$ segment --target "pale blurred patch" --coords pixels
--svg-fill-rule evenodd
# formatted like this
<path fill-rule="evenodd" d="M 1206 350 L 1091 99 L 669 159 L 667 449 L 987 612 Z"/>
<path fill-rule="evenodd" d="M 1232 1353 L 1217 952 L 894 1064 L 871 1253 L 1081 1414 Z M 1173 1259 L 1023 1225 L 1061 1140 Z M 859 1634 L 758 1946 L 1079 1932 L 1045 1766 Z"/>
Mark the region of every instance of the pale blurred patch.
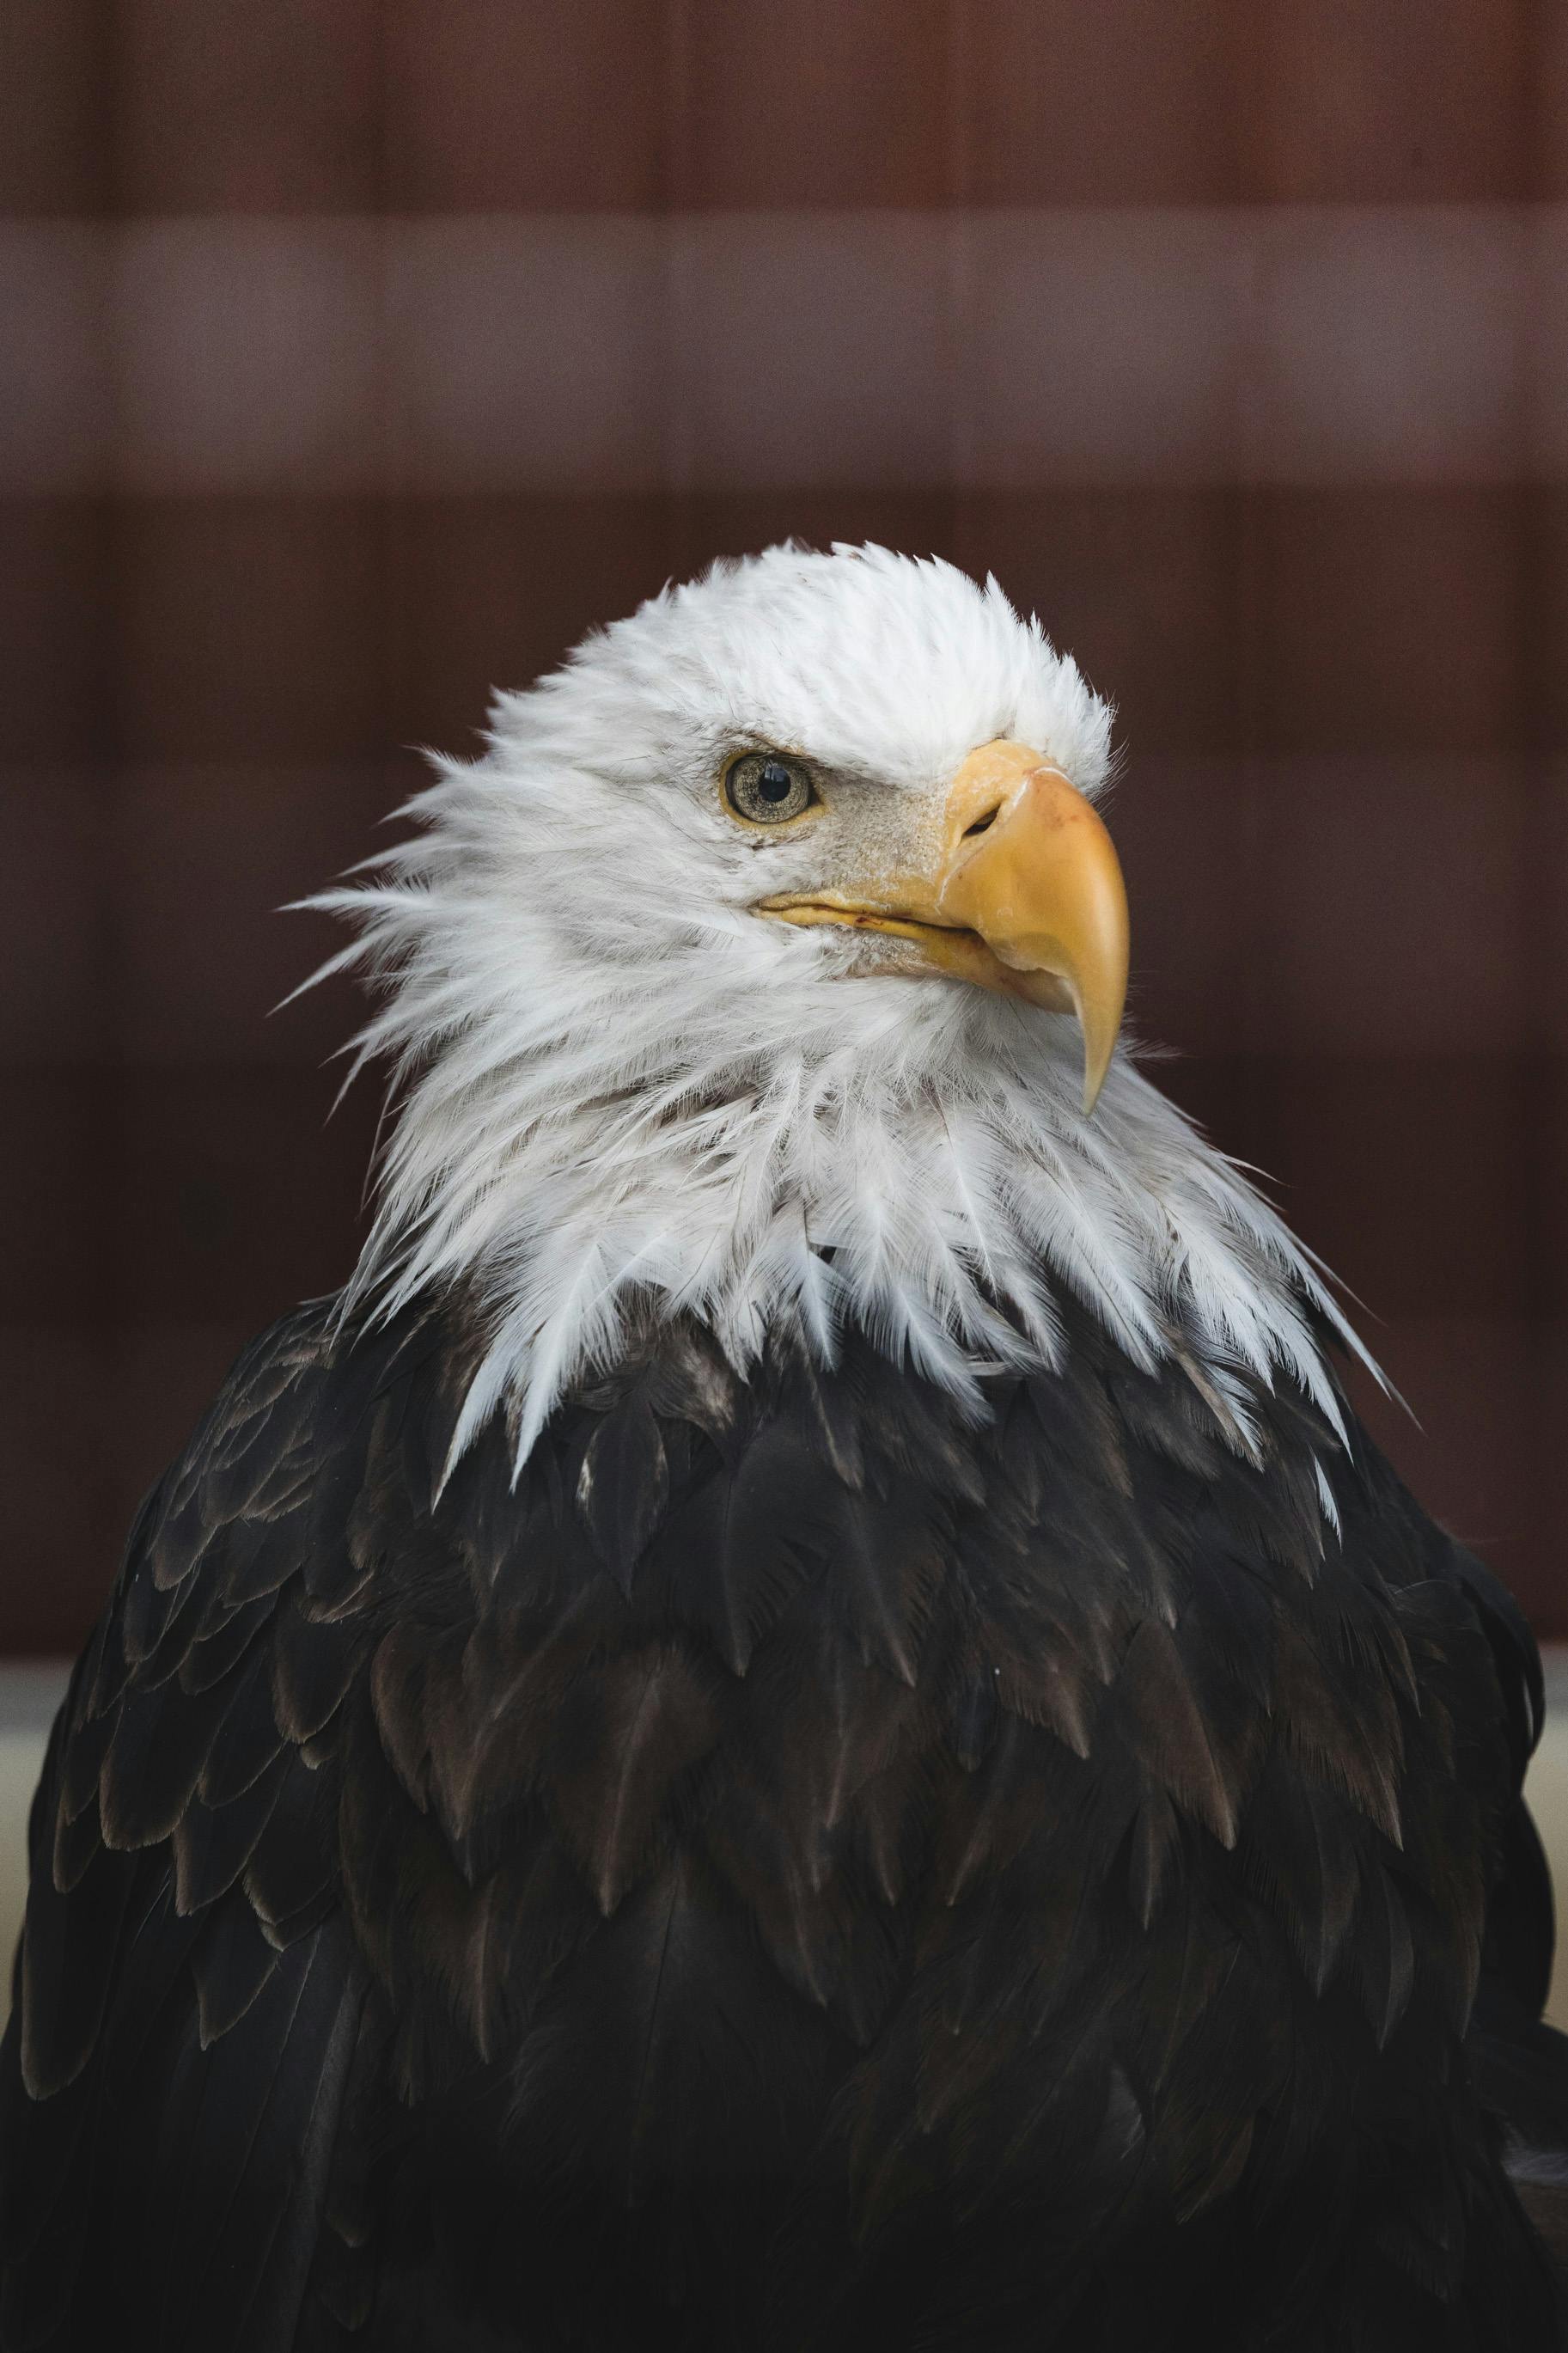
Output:
<path fill-rule="evenodd" d="M 1548 2015 L 1552 2023 L 1568 2031 L 1568 1644 L 1543 1649 L 1547 1697 L 1547 1723 L 1526 1782 L 1526 1793 L 1551 1865 L 1558 1913 L 1559 1935 Z"/>
<path fill-rule="evenodd" d="M 0 1666 L 0 2017 L 9 2013 L 12 1962 L 27 1892 L 26 1835 L 28 1812 L 42 1765 L 49 1725 L 65 1692 L 69 1669 L 65 1662 L 44 1662 Z"/>

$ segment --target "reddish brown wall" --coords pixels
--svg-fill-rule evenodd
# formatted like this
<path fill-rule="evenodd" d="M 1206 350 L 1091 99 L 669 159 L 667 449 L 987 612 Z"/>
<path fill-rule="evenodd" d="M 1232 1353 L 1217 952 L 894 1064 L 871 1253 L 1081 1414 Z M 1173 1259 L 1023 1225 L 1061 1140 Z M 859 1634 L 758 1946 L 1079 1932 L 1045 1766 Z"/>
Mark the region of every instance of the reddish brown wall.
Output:
<path fill-rule="evenodd" d="M 346 992 L 264 1018 L 326 944 L 320 926 L 269 912 L 370 847 L 374 821 L 416 777 L 405 744 L 468 744 L 491 682 L 518 682 L 672 573 L 784 533 L 877 538 L 995 570 L 1120 701 L 1128 763 L 1117 818 L 1135 894 L 1138 1025 L 1180 1050 L 1169 1082 L 1233 1150 L 1272 1172 L 1289 1216 L 1366 1300 L 1368 1332 L 1424 1424 L 1376 1419 L 1422 1490 L 1518 1584 L 1543 1628 L 1568 1632 L 1561 1548 L 1568 1387 L 1563 909 L 1568 836 L 1568 18 L 1543 0 L 12 0 L 0 39 L 0 823 L 4 823 L 0 1648 L 73 1643 L 102 1593 L 129 1511 L 246 1334 L 350 1265 L 374 1107 L 366 1095 L 325 1124 Z"/>

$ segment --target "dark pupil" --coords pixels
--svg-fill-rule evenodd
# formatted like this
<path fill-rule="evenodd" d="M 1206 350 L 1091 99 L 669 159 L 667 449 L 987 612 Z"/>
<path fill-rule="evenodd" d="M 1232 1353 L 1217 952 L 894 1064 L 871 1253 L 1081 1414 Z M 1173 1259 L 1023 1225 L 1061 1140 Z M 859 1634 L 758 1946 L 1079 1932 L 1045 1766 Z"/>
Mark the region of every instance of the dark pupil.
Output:
<path fill-rule="evenodd" d="M 760 798 L 771 804 L 777 804 L 788 798 L 793 789 L 793 780 L 789 770 L 777 761 L 770 761 L 763 768 L 757 781 L 757 789 Z"/>

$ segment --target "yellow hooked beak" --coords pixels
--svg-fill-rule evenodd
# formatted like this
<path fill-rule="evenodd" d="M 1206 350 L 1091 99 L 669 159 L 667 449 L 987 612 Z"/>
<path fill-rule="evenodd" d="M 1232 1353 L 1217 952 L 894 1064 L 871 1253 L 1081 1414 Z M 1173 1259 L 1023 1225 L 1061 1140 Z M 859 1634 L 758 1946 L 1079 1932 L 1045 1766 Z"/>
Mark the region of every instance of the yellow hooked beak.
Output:
<path fill-rule="evenodd" d="M 998 739 L 970 754 L 953 777 L 943 812 L 939 855 L 931 873 L 893 877 L 859 895 L 831 891 L 765 900 L 759 911 L 796 925 L 836 924 L 886 933 L 914 942 L 930 966 L 1052 1009 L 1075 1011 L 1084 1037 L 1084 1113 L 1090 1113 L 1105 1079 L 1121 1024 L 1128 976 L 1129 931 L 1125 885 L 1111 839 L 1091 805 L 1043 754 L 1021 744 Z"/>

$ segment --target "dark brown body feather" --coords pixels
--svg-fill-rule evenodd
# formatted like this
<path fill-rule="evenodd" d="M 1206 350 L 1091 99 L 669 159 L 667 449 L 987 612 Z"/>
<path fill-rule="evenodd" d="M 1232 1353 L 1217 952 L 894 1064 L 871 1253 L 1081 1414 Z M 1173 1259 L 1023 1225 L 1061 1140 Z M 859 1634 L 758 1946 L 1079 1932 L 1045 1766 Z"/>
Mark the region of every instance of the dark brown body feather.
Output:
<path fill-rule="evenodd" d="M 0 2343 L 10 2348 L 153 2343 L 172 2353 L 342 2347 L 529 2353 L 826 2353 L 896 2342 L 908 2348 L 1538 2348 L 1557 2341 L 1552 2284 L 1503 2168 L 1503 2142 L 1568 2143 L 1558 2043 L 1537 2022 L 1551 1952 L 1550 1895 L 1518 1789 L 1541 1705 L 1534 1648 L 1508 1600 L 1413 1504 L 1364 1440 L 1351 1461 L 1300 1399 L 1258 1397 L 1258 1459 L 1246 1460 L 1185 1372 L 1136 1373 L 1080 1313 L 1061 1376 L 998 1380 L 985 1425 L 858 1345 L 831 1374 L 783 1356 L 742 1386 L 698 1335 L 675 1329 L 556 1417 L 513 1490 L 504 1433 L 492 1430 L 431 1501 L 471 1356 L 456 1313 L 337 1337 L 329 1308 L 306 1309 L 256 1344 L 135 1527 L 125 1568 L 58 1723 L 33 1819 L 33 1888 L 0 2084 Z M 1321 1525 L 1313 1455 L 1334 1487 L 1343 1540 Z"/>

